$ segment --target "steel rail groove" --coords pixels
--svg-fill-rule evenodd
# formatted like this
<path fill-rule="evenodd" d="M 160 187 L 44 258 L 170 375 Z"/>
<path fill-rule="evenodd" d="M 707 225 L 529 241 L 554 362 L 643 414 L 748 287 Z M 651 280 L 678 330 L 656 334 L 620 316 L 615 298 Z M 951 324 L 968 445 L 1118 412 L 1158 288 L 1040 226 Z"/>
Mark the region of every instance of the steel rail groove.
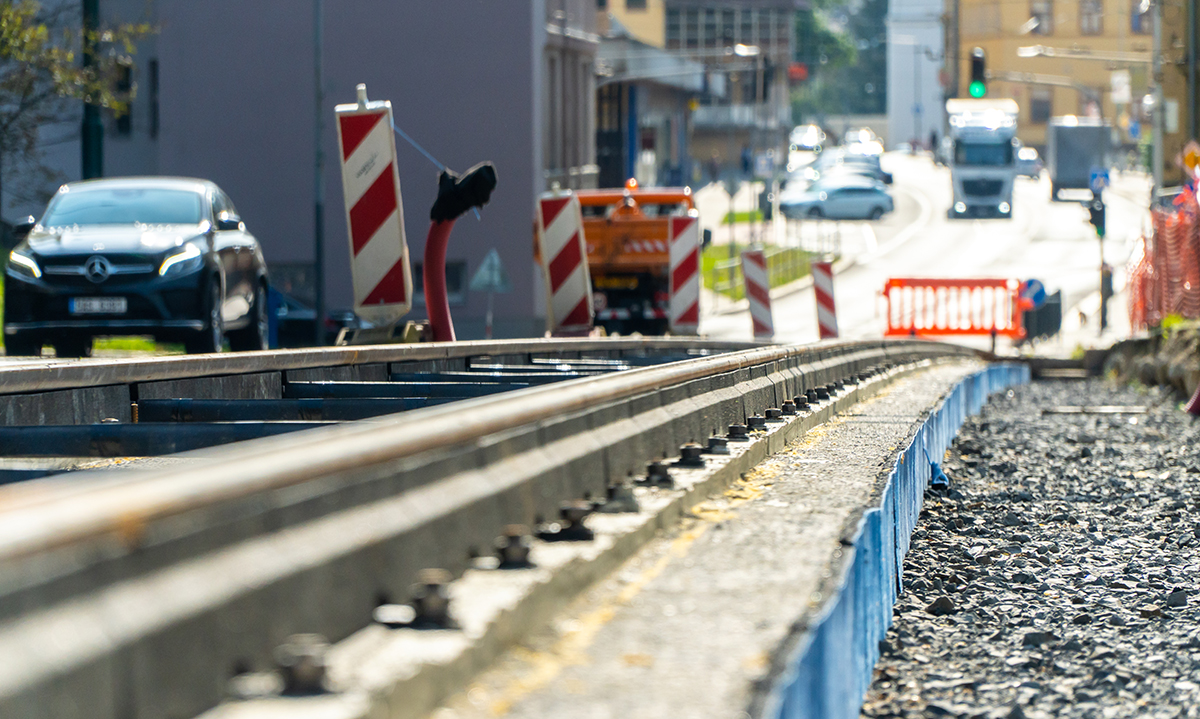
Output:
<path fill-rule="evenodd" d="M 0 654 L 23 658 L 0 672 L 0 716 L 44 716 L 47 697 L 90 696 L 102 687 L 105 700 L 67 712 L 57 704 L 57 716 L 100 718 L 191 716 L 218 702 L 231 667 L 269 662 L 271 649 L 290 633 L 317 632 L 336 640 L 363 626 L 382 596 L 403 600 L 419 570 L 434 567 L 459 572 L 508 525 L 553 521 L 564 501 L 605 498 L 612 487 L 644 473 L 648 461 L 678 456 L 681 443 L 704 440 L 807 391 L 860 380 L 868 370 L 933 359 L 975 356 L 971 349 L 924 341 L 900 340 L 792 346 L 763 346 L 412 410 L 406 413 L 232 445 L 170 471 L 108 476 L 91 484 L 42 481 L 42 491 L 0 491 Z M 503 355 L 530 352 L 613 350 L 613 342 L 487 343 L 488 351 L 435 348 L 426 352 Z M 155 598 L 143 617 L 114 610 L 131 596 Z M 395 349 L 349 351 L 368 362 L 396 361 Z M 283 358 L 273 365 L 329 366 L 328 358 Z M 128 368 L 99 370 L 110 379 L 135 376 Z M 708 347 L 711 343 L 678 341 L 667 348 Z M 64 626 L 78 634 L 61 642 Z M 403 359 L 430 356 L 411 350 Z"/>

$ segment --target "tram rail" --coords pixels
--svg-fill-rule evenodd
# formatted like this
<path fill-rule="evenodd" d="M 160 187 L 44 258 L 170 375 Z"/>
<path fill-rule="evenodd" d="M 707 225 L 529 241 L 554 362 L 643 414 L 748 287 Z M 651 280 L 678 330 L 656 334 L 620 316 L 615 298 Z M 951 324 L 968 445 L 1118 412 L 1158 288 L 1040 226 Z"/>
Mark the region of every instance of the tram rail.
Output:
<path fill-rule="evenodd" d="M 0 452 L 20 446 L 4 432 L 36 431 L 32 413 L 61 422 L 37 442 L 75 452 L 68 440 L 104 446 L 103 431 L 202 436 L 208 427 L 297 423 L 307 429 L 191 453 L 165 471 L 108 472 L 91 482 L 44 478 L 0 489 L 0 656 L 19 658 L 0 669 L 0 716 L 111 718 L 194 716 L 221 701 L 231 672 L 271 664 L 273 650 L 294 633 L 317 633 L 338 641 L 370 623 L 374 606 L 410 600 L 413 582 L 427 569 L 459 574 L 512 525 L 569 527 L 593 509 L 622 496 L 632 482 L 651 482 L 682 454 L 693 460 L 772 422 L 812 415 L 831 397 L 914 363 L 975 356 L 970 349 L 922 341 L 846 342 L 794 348 L 685 340 L 579 340 L 501 342 L 51 365 L 2 370 Z M 781 432 L 756 443 L 739 461 L 753 462 L 787 439 Z M 330 417 L 370 420 L 311 426 L 329 407 Z M 462 384 L 477 394 L 452 397 L 434 396 Z M 141 613 L 120 609 L 132 597 L 149 603 Z"/>

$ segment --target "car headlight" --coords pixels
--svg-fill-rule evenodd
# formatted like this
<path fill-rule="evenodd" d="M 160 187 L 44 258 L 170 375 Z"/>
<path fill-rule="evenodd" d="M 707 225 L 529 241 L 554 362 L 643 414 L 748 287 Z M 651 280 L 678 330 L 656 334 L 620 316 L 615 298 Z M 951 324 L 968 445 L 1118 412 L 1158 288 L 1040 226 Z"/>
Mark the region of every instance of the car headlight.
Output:
<path fill-rule="evenodd" d="M 165 258 L 159 269 L 160 276 L 164 276 L 184 274 L 198 269 L 203 263 L 203 259 L 201 251 L 197 245 L 189 243 L 179 251 Z"/>
<path fill-rule="evenodd" d="M 37 262 L 31 258 L 14 250 L 10 253 L 9 260 L 9 267 L 18 273 L 27 275 L 36 279 L 42 277 L 42 272 Z"/>

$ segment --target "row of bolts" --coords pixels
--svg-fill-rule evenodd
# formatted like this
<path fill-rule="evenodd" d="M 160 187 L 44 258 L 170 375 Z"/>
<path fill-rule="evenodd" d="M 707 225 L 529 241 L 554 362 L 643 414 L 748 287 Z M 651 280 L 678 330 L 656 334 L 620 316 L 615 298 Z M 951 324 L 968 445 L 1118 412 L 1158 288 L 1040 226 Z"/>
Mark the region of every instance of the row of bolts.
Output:
<path fill-rule="evenodd" d="M 709 437 L 706 448 L 694 442 L 683 445 L 675 467 L 702 468 L 707 464 L 703 454 L 729 455 L 728 442 L 748 442 L 752 431 L 765 431 L 770 423 L 778 423 L 820 401 L 826 400 L 848 384 L 863 381 L 884 371 L 886 367 L 876 366 L 850 377 L 815 388 L 782 403 L 781 408 L 767 408 L 763 414 L 750 417 L 745 424 L 729 425 L 727 435 Z M 373 619 L 383 626 L 425 629 L 446 629 L 455 627 L 449 609 L 449 585 L 454 577 L 445 569 L 429 568 L 420 571 L 411 591 L 412 599 L 408 605 L 382 604 L 375 609 Z M 283 679 L 283 692 L 289 694 L 312 694 L 324 691 L 326 669 L 325 656 L 330 644 L 320 635 L 301 634 L 293 636 L 275 651 L 275 660 Z M 610 486 L 608 501 L 574 500 L 560 504 L 561 523 L 553 523 L 536 535 L 544 541 L 589 541 L 595 536 L 582 522 L 593 512 L 637 512 L 638 508 L 631 485 Z M 533 543 L 532 533 L 526 524 L 506 525 L 494 543 L 501 570 L 533 567 L 529 559 Z M 654 460 L 648 464 L 646 478 L 637 482 L 641 485 L 670 489 L 676 487 L 667 462 Z"/>

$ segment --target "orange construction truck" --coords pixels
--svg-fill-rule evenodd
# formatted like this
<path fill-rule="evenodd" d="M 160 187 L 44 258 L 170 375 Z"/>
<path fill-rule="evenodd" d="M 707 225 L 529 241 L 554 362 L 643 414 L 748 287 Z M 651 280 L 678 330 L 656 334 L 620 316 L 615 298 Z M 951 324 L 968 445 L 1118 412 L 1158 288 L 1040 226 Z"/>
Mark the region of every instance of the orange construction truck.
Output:
<path fill-rule="evenodd" d="M 577 190 L 582 212 L 584 233 L 594 299 L 595 323 L 610 332 L 626 334 L 637 332 L 649 335 L 664 335 L 668 330 L 669 289 L 669 258 L 668 217 L 684 214 L 695 208 L 690 187 L 641 189 L 632 178 L 623 189 Z"/>

